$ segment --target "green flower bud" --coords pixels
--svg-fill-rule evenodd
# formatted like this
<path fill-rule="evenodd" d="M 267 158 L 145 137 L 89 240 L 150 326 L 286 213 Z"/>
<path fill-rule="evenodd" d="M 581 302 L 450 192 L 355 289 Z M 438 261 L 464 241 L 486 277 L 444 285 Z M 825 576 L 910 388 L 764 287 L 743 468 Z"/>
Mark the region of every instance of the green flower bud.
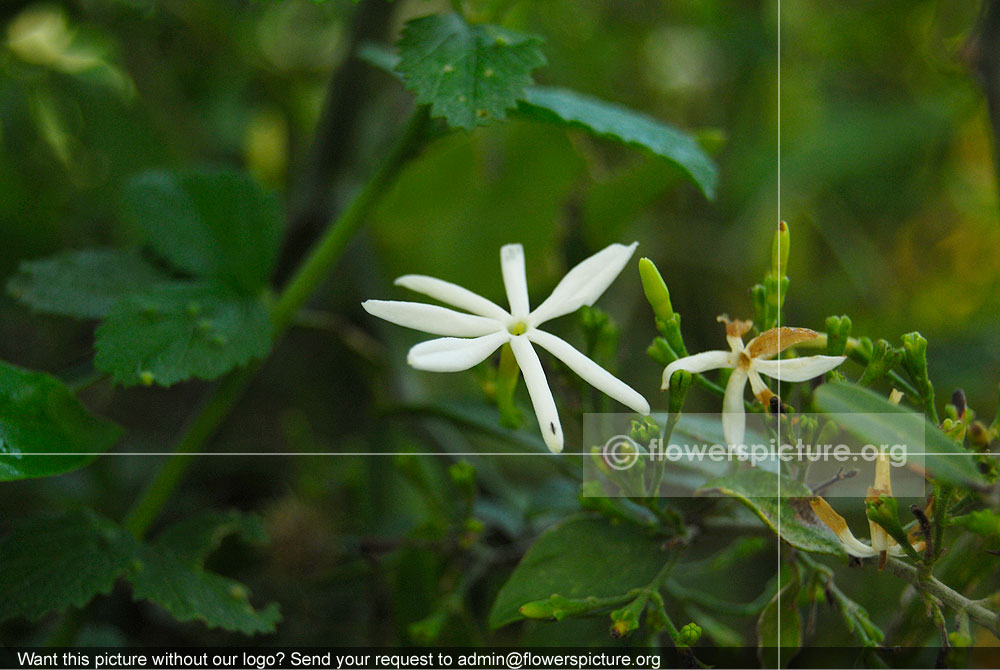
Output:
<path fill-rule="evenodd" d="M 772 273 L 774 277 L 784 277 L 787 273 L 787 265 L 790 248 L 790 233 L 786 222 L 780 221 L 772 242 Z"/>
<path fill-rule="evenodd" d="M 702 628 L 693 622 L 692 622 L 685 625 L 680 629 L 678 637 L 678 642 L 690 646 L 696 644 L 702 635 Z"/>
<path fill-rule="evenodd" d="M 638 263 L 641 282 L 645 295 L 652 308 L 655 317 L 664 321 L 669 321 L 674 314 L 671 303 L 668 289 L 658 270 L 653 262 L 647 258 L 641 258 Z"/>

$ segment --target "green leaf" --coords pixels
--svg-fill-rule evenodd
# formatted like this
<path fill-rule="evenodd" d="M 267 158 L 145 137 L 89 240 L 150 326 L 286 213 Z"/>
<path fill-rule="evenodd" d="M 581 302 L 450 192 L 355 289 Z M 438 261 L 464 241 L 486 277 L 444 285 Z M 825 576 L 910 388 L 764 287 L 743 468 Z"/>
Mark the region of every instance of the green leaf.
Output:
<path fill-rule="evenodd" d="M 768 527 L 780 534 L 781 538 L 796 548 L 806 551 L 843 556 L 845 552 L 839 540 L 813 513 L 808 501 L 813 494 L 805 484 L 784 476 L 780 480 L 780 499 L 778 488 L 778 474 L 757 468 L 738 470 L 733 474 L 713 480 L 700 489 L 699 493 L 719 492 L 737 498 L 756 514 Z"/>
<path fill-rule="evenodd" d="M 129 297 L 119 302 L 97 331 L 95 366 L 111 374 L 115 381 L 125 386 L 156 383 L 165 386 L 194 377 L 211 380 L 268 353 L 271 342 L 271 326 L 267 309 L 260 299 L 242 296 L 221 285 L 201 282 L 170 282 Z"/>
<path fill-rule="evenodd" d="M 693 137 L 672 126 L 622 106 L 595 99 L 566 89 L 530 85 L 526 90 L 518 108 L 519 112 L 532 119 L 578 127 L 597 135 L 645 149 L 676 164 L 701 190 L 709 199 L 714 198 L 718 178 L 717 167 Z"/>
<path fill-rule="evenodd" d="M 107 315 L 116 301 L 122 297 L 143 289 L 165 279 L 165 275 L 147 261 L 135 250 L 106 249 L 96 248 L 63 253 L 48 258 L 21 263 L 18 273 L 8 280 L 7 289 L 9 294 L 39 312 L 82 318 L 101 318 Z"/>
<path fill-rule="evenodd" d="M 549 598 L 554 594 L 570 599 L 601 598 L 619 595 L 649 583 L 669 558 L 663 547 L 662 538 L 645 533 L 628 524 L 614 524 L 599 516 L 582 515 L 569 518 L 543 532 L 525 555 L 497 596 L 489 618 L 490 627 L 495 629 L 523 618 L 518 608 L 527 603 Z"/>
<path fill-rule="evenodd" d="M 985 483 L 975 464 L 973 455 L 966 452 L 946 436 L 934 425 L 926 421 L 894 421 L 891 415 L 903 413 L 910 415 L 918 414 L 910 409 L 892 404 L 884 397 L 868 389 L 844 383 L 827 383 L 818 388 L 815 394 L 814 401 L 817 407 L 830 414 L 856 414 L 850 423 L 845 423 L 844 428 L 860 439 L 875 445 L 921 445 L 922 452 L 908 455 L 907 466 L 916 470 L 925 470 L 935 477 L 949 483 L 982 488 Z"/>
<path fill-rule="evenodd" d="M 95 458 L 93 454 L 106 451 L 120 439 L 123 430 L 114 423 L 91 414 L 61 381 L 44 373 L 29 371 L 0 361 L 0 481 L 5 481 L 57 475 L 82 467 Z"/>
<path fill-rule="evenodd" d="M 969 531 L 987 538 L 1000 538 L 1000 515 L 988 509 L 982 509 L 967 514 L 953 517 L 950 522 Z"/>
<path fill-rule="evenodd" d="M 758 655 L 762 668 L 777 668 L 779 659 L 781 663 L 780 667 L 786 667 L 801 646 L 802 638 L 802 623 L 797 601 L 801 583 L 797 571 L 793 566 L 792 578 L 771 600 L 761 613 L 757 623 Z"/>
<path fill-rule="evenodd" d="M 177 269 L 196 276 L 219 279 L 241 292 L 255 294 L 268 280 L 276 262 L 282 234 L 282 220 L 277 199 L 266 192 L 247 174 L 229 171 L 153 171 L 139 174 L 126 187 L 123 203 L 123 216 L 145 233 L 150 247 Z"/>
<path fill-rule="evenodd" d="M 505 118 L 507 109 L 513 108 L 532 82 L 531 71 L 545 64 L 546 60 L 539 47 L 542 41 L 539 37 L 519 33 L 492 25 L 469 25 L 457 14 L 450 13 L 419 18 L 407 22 L 398 43 L 399 61 L 396 68 L 406 87 L 415 92 L 418 102 L 432 105 L 432 116 L 444 117 L 450 125 L 470 129 L 478 125 Z"/>
<path fill-rule="evenodd" d="M 161 606 L 179 621 L 201 621 L 210 628 L 221 628 L 249 635 L 273 632 L 281 618 L 279 605 L 271 603 L 259 611 L 249 602 L 249 590 L 240 583 L 205 570 L 204 561 L 226 536 L 235 534 L 245 540 L 256 542 L 264 541 L 266 537 L 258 519 L 233 513 L 212 512 L 183 521 L 165 530 L 150 544 L 140 549 L 140 566 L 132 577 L 134 598 L 149 600 Z"/>
<path fill-rule="evenodd" d="M 97 595 L 109 593 L 116 580 L 132 568 L 137 544 L 132 536 L 110 521 L 90 511 L 75 511 L 56 518 L 40 518 L 20 523 L 0 544 L 0 621 L 20 616 L 35 620 L 52 611 L 61 611 L 69 606 L 82 607 Z"/>

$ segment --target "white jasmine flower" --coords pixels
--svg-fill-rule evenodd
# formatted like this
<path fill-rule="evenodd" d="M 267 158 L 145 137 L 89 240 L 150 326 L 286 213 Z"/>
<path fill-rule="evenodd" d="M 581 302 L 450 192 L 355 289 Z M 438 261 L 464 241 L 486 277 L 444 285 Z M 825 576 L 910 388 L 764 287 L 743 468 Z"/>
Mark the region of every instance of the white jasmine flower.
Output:
<path fill-rule="evenodd" d="M 505 343 L 509 343 L 523 375 L 546 445 L 554 454 L 562 451 L 564 438 L 555 403 L 533 344 L 540 346 L 559 359 L 591 385 L 643 415 L 649 415 L 649 404 L 640 394 L 605 370 L 567 342 L 538 328 L 545 322 L 593 304 L 621 272 L 637 247 L 637 242 L 630 245 L 612 244 L 579 264 L 567 273 L 546 300 L 532 311 L 529 307 L 523 247 L 518 243 L 501 247 L 501 270 L 510 310 L 505 310 L 491 301 L 452 283 L 423 275 L 408 275 L 398 278 L 395 283 L 466 311 L 460 312 L 436 305 L 399 301 L 368 300 L 361 304 L 372 315 L 400 325 L 445 337 L 416 344 L 409 352 L 407 362 L 416 369 L 443 372 L 466 370 L 485 360 Z"/>
<path fill-rule="evenodd" d="M 748 380 L 756 397 L 768 408 L 774 395 L 761 378 L 760 373 L 785 382 L 800 382 L 816 377 L 840 365 L 847 357 L 822 355 L 780 360 L 769 360 L 782 351 L 798 343 L 817 338 L 819 334 L 809 329 L 784 327 L 768 330 L 744 345 L 742 338 L 753 326 L 751 321 L 730 320 L 725 314 L 717 318 L 726 326 L 726 335 L 731 351 L 710 351 L 681 358 L 669 364 L 663 372 L 662 389 L 668 389 L 671 376 L 678 370 L 685 370 L 693 374 L 720 368 L 733 368 L 725 391 L 722 422 L 724 435 L 730 446 L 742 447 L 745 431 L 744 390 Z"/>

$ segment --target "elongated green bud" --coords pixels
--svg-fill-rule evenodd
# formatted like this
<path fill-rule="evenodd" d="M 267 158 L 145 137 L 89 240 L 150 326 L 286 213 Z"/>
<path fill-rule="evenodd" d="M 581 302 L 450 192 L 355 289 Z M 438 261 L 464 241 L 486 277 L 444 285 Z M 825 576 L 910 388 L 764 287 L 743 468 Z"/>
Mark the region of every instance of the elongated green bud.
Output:
<path fill-rule="evenodd" d="M 779 278 L 787 275 L 787 265 L 790 247 L 790 235 L 787 223 L 783 221 L 780 221 L 772 243 L 772 272 L 774 277 Z"/>
<path fill-rule="evenodd" d="M 656 318 L 665 321 L 670 320 L 674 314 L 671 303 L 668 289 L 661 275 L 653 262 L 649 259 L 644 257 L 639 260 L 639 271 L 642 284 L 645 295 L 652 308 Z"/>

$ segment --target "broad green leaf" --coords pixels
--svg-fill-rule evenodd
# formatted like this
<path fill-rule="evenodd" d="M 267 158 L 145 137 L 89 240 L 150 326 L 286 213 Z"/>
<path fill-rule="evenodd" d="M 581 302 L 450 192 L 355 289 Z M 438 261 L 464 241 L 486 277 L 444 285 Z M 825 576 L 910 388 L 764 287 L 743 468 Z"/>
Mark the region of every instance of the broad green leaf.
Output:
<path fill-rule="evenodd" d="M 566 89 L 538 86 L 529 86 L 518 106 L 519 112 L 529 118 L 582 128 L 594 134 L 645 149 L 676 164 L 701 190 L 709 199 L 714 198 L 718 178 L 717 167 L 693 137 L 668 124 L 622 106 L 592 98 Z"/>
<path fill-rule="evenodd" d="M 787 667 L 790 661 L 801 646 L 802 638 L 802 624 L 797 602 L 801 583 L 797 571 L 793 566 L 792 578 L 767 605 L 761 613 L 757 621 L 758 655 L 762 667 L 768 668 Z"/>
<path fill-rule="evenodd" d="M 627 524 L 614 524 L 602 517 L 583 515 L 566 519 L 542 533 L 525 555 L 497 596 L 489 618 L 490 628 L 497 628 L 524 618 L 518 609 L 526 603 L 547 598 L 555 594 L 572 599 L 615 596 L 649 583 L 669 558 L 663 547 L 663 539 L 643 532 Z"/>
<path fill-rule="evenodd" d="M 917 414 L 910 409 L 892 404 L 884 397 L 868 389 L 844 383 L 829 383 L 821 386 L 815 393 L 815 403 L 822 411 L 833 414 L 857 414 L 856 420 L 842 426 L 849 432 L 868 443 L 876 445 L 919 445 L 920 454 L 914 454 L 911 447 L 906 466 L 919 471 L 925 470 L 935 477 L 959 485 L 982 487 L 985 483 L 974 461 L 974 457 L 949 439 L 935 426 L 926 421 L 893 421 L 891 415 L 900 413 Z"/>
<path fill-rule="evenodd" d="M 533 81 L 531 75 L 532 70 L 545 64 L 546 60 L 540 49 L 542 40 L 536 36 L 522 34 L 493 25 L 469 25 L 457 14 L 449 13 L 418 18 L 407 23 L 398 42 L 399 58 L 396 68 L 406 87 L 415 92 L 418 102 L 431 105 L 432 115 L 444 117 L 450 125 L 470 129 L 478 125 L 505 118 L 507 110 L 513 108 Z"/>
<path fill-rule="evenodd" d="M 95 248 L 63 253 L 48 258 L 21 263 L 18 273 L 8 280 L 7 289 L 9 294 L 39 312 L 82 318 L 101 318 L 106 316 L 119 298 L 149 287 L 166 278 L 164 274 L 148 262 L 135 250 L 127 250 Z"/>
<path fill-rule="evenodd" d="M 179 621 L 199 620 L 209 627 L 237 631 L 247 635 L 273 632 L 281 618 L 279 606 L 274 602 L 259 610 L 250 603 L 248 589 L 240 583 L 204 570 L 204 560 L 227 535 L 237 535 L 246 541 L 259 542 L 267 539 L 256 517 L 244 517 L 236 513 L 207 513 L 181 522 L 165 530 L 152 543 L 141 548 L 139 566 L 132 577 L 134 599 L 150 600 L 162 607 Z"/>
<path fill-rule="evenodd" d="M 96 596 L 110 592 L 116 580 L 133 568 L 137 545 L 133 537 L 112 522 L 90 511 L 75 511 L 56 518 L 38 518 L 19 524 L 0 544 L 0 621 L 20 616 L 35 620 L 52 611 L 62 611 L 69 606 L 82 607 Z"/>
<path fill-rule="evenodd" d="M 813 513 L 808 500 L 814 494 L 805 484 L 784 476 L 780 480 L 780 498 L 778 489 L 779 483 L 778 474 L 756 468 L 740 470 L 733 474 L 710 481 L 698 493 L 708 493 L 717 491 L 740 500 L 785 541 L 800 550 L 843 556 L 845 552 L 837 538 Z"/>
<path fill-rule="evenodd" d="M 240 292 L 256 294 L 269 278 L 277 258 L 282 234 L 282 220 L 277 199 L 264 191 L 250 176 L 230 171 L 153 171 L 139 174 L 127 186 L 123 202 L 123 215 L 143 232 L 151 248 L 177 269 L 199 277 L 218 278 Z"/>
<path fill-rule="evenodd" d="M 123 430 L 114 423 L 91 414 L 61 381 L 44 373 L 29 371 L 0 361 L 0 481 L 4 481 L 58 475 L 86 465 L 95 458 L 94 454 L 106 451 L 120 439 Z"/>
<path fill-rule="evenodd" d="M 97 331 L 95 366 L 111 375 L 115 381 L 125 386 L 156 383 L 165 386 L 194 377 L 211 380 L 268 353 L 271 341 L 271 326 L 267 309 L 260 299 L 242 296 L 219 284 L 196 282 L 170 282 L 129 297 L 119 302 Z"/>

